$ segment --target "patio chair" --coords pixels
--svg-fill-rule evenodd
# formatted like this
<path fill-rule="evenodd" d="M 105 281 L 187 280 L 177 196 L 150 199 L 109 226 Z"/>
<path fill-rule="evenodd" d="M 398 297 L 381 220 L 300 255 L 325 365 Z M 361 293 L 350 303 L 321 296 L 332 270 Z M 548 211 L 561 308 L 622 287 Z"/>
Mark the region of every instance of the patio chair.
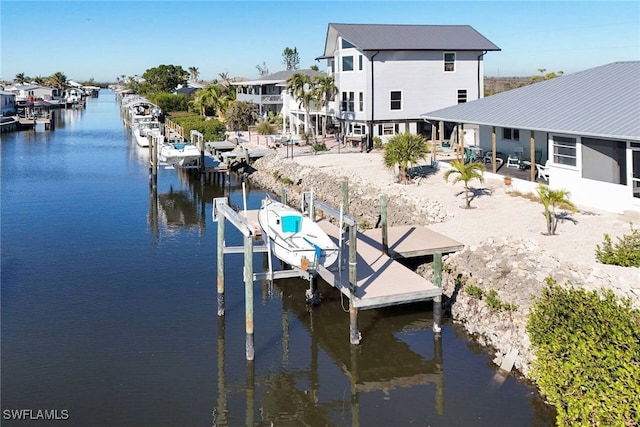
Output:
<path fill-rule="evenodd" d="M 483 158 L 483 162 L 486 163 L 492 163 L 493 161 L 492 151 L 486 151 L 484 154 Z M 496 162 L 498 165 L 502 165 L 504 161 L 501 157 L 497 156 L 496 157 Z"/>
<path fill-rule="evenodd" d="M 464 157 L 465 163 L 468 163 L 477 161 L 477 153 L 473 150 L 465 146 L 464 151 Z"/>
<path fill-rule="evenodd" d="M 537 179 L 543 179 L 548 182 L 549 182 L 549 176 L 548 161 L 547 161 L 544 166 L 540 164 L 536 163 L 535 165 L 537 173 Z"/>
<path fill-rule="evenodd" d="M 522 162 L 523 152 L 523 148 L 521 147 L 517 147 L 513 149 L 513 154 L 508 155 L 506 167 L 508 168 L 512 167 L 513 168 L 520 168 L 521 160 Z"/>

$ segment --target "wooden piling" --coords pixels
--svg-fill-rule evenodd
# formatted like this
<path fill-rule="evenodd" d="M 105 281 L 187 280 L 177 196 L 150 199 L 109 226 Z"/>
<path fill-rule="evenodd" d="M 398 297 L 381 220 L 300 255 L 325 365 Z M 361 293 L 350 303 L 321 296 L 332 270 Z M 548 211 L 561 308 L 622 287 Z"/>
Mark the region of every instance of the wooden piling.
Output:
<path fill-rule="evenodd" d="M 225 217 L 219 214 L 217 218 L 218 223 L 217 238 L 217 292 L 218 316 L 224 316 L 225 312 L 225 297 L 224 274 L 224 247 L 225 241 L 224 237 L 225 231 Z"/>
<path fill-rule="evenodd" d="M 360 341 L 360 334 L 358 330 L 358 326 L 357 317 L 358 311 L 355 305 L 357 281 L 356 268 L 357 255 L 356 240 L 356 226 L 354 225 L 349 226 L 349 274 L 350 296 L 350 304 L 349 308 L 350 318 L 350 344 L 357 345 Z"/>
<path fill-rule="evenodd" d="M 281 203 L 285 204 L 286 206 L 287 202 L 287 191 L 286 187 L 282 187 L 281 192 Z"/>
<path fill-rule="evenodd" d="M 158 159 L 157 144 L 157 140 L 151 135 L 148 136 L 149 146 L 149 175 L 150 183 L 153 188 L 157 186 Z"/>
<path fill-rule="evenodd" d="M 246 340 L 246 359 L 250 361 L 254 360 L 255 349 L 254 348 L 254 330 L 253 307 L 253 240 L 251 235 L 244 235 L 244 258 L 245 268 L 244 272 L 245 290 L 245 318 Z"/>
<path fill-rule="evenodd" d="M 381 217 L 381 221 L 382 243 L 382 251 L 384 255 L 389 255 L 388 245 L 388 241 L 387 206 L 387 195 L 381 195 L 380 200 Z"/>
<path fill-rule="evenodd" d="M 433 328 L 434 334 L 438 337 L 440 337 L 441 329 L 441 322 L 442 318 L 441 307 L 441 293 L 433 298 Z M 441 288 L 442 284 L 442 252 L 436 251 L 433 257 L 433 283 L 436 287 Z"/>
<path fill-rule="evenodd" d="M 246 363 L 246 406 L 245 425 L 248 427 L 254 426 L 255 424 L 254 420 L 255 416 L 255 368 L 253 360 L 248 360 Z"/>

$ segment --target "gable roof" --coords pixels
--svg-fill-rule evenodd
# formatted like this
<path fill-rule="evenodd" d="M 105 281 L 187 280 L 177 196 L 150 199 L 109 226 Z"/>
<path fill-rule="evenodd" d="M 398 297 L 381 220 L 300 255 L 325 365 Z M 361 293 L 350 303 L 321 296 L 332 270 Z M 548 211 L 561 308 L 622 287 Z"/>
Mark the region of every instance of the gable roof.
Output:
<path fill-rule="evenodd" d="M 466 103 L 426 113 L 420 116 L 431 121 L 444 121 L 543 131 L 576 135 L 632 140 L 640 141 L 640 61 L 629 61 L 612 63 L 555 78 Z"/>
<path fill-rule="evenodd" d="M 249 85 L 254 85 L 273 84 L 285 82 L 290 77 L 294 74 L 301 73 L 312 77 L 319 74 L 324 74 L 324 73 L 310 69 L 304 69 L 302 70 L 285 70 L 281 71 L 271 74 L 267 75 L 255 80 L 246 80 L 238 82 L 232 82 L 231 84 L 236 86 Z"/>
<path fill-rule="evenodd" d="M 457 51 L 471 50 L 476 51 L 497 51 L 501 49 L 487 39 L 469 25 L 399 25 L 377 24 L 348 24 L 330 23 L 328 26 L 324 56 L 333 56 L 339 35 L 363 51 L 386 50 L 431 50 L 442 51 L 446 50 Z"/>

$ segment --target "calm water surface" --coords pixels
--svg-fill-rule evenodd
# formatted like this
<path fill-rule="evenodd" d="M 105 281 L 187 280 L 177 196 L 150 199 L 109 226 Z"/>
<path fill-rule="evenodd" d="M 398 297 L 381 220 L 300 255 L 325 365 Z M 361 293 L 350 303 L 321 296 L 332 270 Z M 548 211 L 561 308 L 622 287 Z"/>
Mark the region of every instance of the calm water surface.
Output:
<path fill-rule="evenodd" d="M 90 99 L 84 111 L 60 111 L 55 132 L 20 132 L 2 135 L 1 252 L 1 385 L 2 425 L 155 426 L 255 425 L 364 426 L 419 425 L 444 426 L 552 426 L 554 415 L 533 388 L 511 377 L 499 378 L 489 356 L 466 336 L 461 328 L 445 322 L 440 346 L 432 337 L 430 303 L 361 312 L 359 326 L 364 338 L 360 347 L 349 346 L 347 317 L 337 292 L 321 285 L 324 301 L 320 306 L 308 311 L 304 299 L 305 281 L 281 281 L 272 286 L 255 282 L 255 362 L 245 362 L 244 301 L 240 255 L 227 256 L 227 316 L 218 319 L 216 307 L 216 226 L 211 220 L 212 198 L 228 195 L 232 203 L 241 204 L 242 196 L 236 180 L 229 187 L 192 181 L 173 170 L 159 171 L 157 199 L 149 189 L 146 150 L 139 150 L 123 126 L 114 93 L 102 90 L 98 99 Z M 67 410 L 67 421 L 7 420 L 6 410 Z M 248 207 L 257 208 L 264 192 L 249 188 Z M 241 245 L 241 236 L 227 227 L 227 245 Z M 254 266 L 262 266 L 263 256 L 257 253 Z"/>

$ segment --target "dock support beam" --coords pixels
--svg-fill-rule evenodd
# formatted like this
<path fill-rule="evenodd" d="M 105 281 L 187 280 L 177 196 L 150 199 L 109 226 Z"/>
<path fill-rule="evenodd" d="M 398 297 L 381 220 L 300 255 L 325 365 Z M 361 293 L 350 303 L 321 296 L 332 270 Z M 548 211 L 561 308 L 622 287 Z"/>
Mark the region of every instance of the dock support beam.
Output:
<path fill-rule="evenodd" d="M 433 297 L 433 331 L 436 337 L 440 339 L 441 329 L 442 311 L 442 306 L 441 302 L 442 298 L 440 293 L 440 295 Z M 436 287 L 441 288 L 442 286 L 442 252 L 434 252 L 433 271 L 433 283 Z"/>
<path fill-rule="evenodd" d="M 155 188 L 157 185 L 158 161 L 158 153 L 157 140 L 151 135 L 148 136 L 149 144 L 149 175 L 150 185 Z"/>
<path fill-rule="evenodd" d="M 358 311 L 355 305 L 357 281 L 356 268 L 357 255 L 356 244 L 356 226 L 353 225 L 349 227 L 349 275 L 350 297 L 350 304 L 349 308 L 350 318 L 350 343 L 356 345 L 360 343 L 360 334 L 358 330 L 358 326 L 357 317 Z"/>
<path fill-rule="evenodd" d="M 249 361 L 253 361 L 255 352 L 254 345 L 254 330 L 253 307 L 253 239 L 251 235 L 244 235 L 244 258 L 245 268 L 244 272 L 245 290 L 245 318 L 246 340 L 246 359 Z"/>
<path fill-rule="evenodd" d="M 225 296 L 224 273 L 224 252 L 225 238 L 224 240 L 225 232 L 225 217 L 218 217 L 217 244 L 217 308 L 218 316 L 224 316 L 225 312 Z"/>

